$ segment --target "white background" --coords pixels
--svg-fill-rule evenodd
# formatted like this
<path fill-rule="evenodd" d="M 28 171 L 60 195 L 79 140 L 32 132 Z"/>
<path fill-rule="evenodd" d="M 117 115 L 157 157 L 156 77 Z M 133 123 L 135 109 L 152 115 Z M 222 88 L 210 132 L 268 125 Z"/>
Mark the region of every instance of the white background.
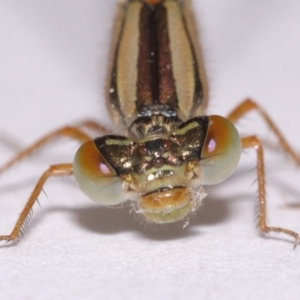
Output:
<path fill-rule="evenodd" d="M 257 191 L 254 150 L 243 153 L 240 165 L 231 178 L 219 186 L 211 187 L 203 209 L 185 230 L 176 229 L 165 232 L 153 232 L 150 227 L 145 231 L 127 209 L 112 209 L 101 207 L 87 199 L 77 187 L 72 178 L 56 178 L 49 180 L 44 189 L 47 195 L 40 195 L 41 210 L 36 204 L 31 223 L 20 243 L 0 247 L 0 283 L 1 299 L 238 299 L 300 299 L 300 247 L 292 251 L 292 238 L 282 235 L 261 236 L 256 229 L 254 206 Z M 113 0 L 47 0 L 0 0 L 0 137 L 0 164 L 10 158 L 14 152 L 4 141 L 14 136 L 24 145 L 28 145 L 42 135 L 60 126 L 90 117 L 111 126 L 105 111 L 104 88 L 111 28 L 115 5 Z M 300 151 L 299 127 L 300 123 L 300 2 L 296 0 L 196 0 L 194 6 L 201 32 L 211 89 L 211 103 L 208 113 L 225 115 L 244 98 L 250 96 L 260 103 L 271 115 L 296 150 Z M 288 207 L 288 203 L 300 203 L 299 171 L 279 148 L 268 129 L 255 113 L 251 113 L 237 126 L 242 134 L 257 134 L 273 146 L 266 149 L 269 221 L 272 225 L 285 227 L 300 232 L 300 207 Z M 8 234 L 40 174 L 51 164 L 71 161 L 78 144 L 61 139 L 57 143 L 44 149 L 2 175 L 0 179 L 0 234 Z"/>

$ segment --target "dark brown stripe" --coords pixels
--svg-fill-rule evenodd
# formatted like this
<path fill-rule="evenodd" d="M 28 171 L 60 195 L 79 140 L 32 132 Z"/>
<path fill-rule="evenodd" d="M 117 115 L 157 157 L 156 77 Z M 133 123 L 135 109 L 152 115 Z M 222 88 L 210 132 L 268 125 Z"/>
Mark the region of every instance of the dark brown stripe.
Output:
<path fill-rule="evenodd" d="M 160 4 L 160 7 L 157 11 L 156 17 L 157 19 L 157 35 L 158 55 L 157 59 L 158 69 L 158 76 L 159 80 L 158 84 L 159 88 L 159 103 L 162 104 L 167 105 L 174 108 L 174 111 L 177 107 L 177 97 L 176 92 L 175 81 L 173 76 L 170 43 L 169 39 L 168 30 L 167 12 L 164 6 Z"/>
<path fill-rule="evenodd" d="M 138 61 L 137 103 L 137 110 L 139 111 L 146 106 L 157 104 L 167 105 L 174 108 L 176 111 L 177 106 L 175 83 L 173 76 L 172 69 L 171 54 L 167 23 L 167 12 L 162 3 L 154 6 L 145 3 L 141 11 L 140 22 L 140 38 L 139 45 L 140 49 Z"/>
<path fill-rule="evenodd" d="M 154 57 L 151 57 L 151 53 L 153 45 L 153 43 L 151 39 L 151 35 L 153 35 L 153 30 L 151 30 L 150 21 L 153 16 L 153 7 L 145 3 L 141 11 L 140 20 L 140 36 L 139 45 L 138 70 L 137 93 L 137 112 L 145 106 L 153 105 L 154 92 L 153 94 L 153 71 L 155 62 Z"/>

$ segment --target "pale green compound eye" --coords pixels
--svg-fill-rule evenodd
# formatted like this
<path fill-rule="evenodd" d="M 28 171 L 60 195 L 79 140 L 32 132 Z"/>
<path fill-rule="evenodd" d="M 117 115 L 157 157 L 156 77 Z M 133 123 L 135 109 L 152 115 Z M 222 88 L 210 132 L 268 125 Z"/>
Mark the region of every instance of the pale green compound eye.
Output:
<path fill-rule="evenodd" d="M 208 126 L 202 150 L 199 164 L 195 168 L 195 172 L 199 177 L 200 182 L 205 185 L 211 185 L 219 183 L 227 179 L 234 171 L 239 161 L 241 154 L 241 141 L 237 130 L 231 122 L 225 118 L 215 115 L 209 116 Z"/>
<path fill-rule="evenodd" d="M 78 150 L 75 156 L 73 164 L 74 176 L 81 190 L 93 201 L 106 205 L 116 205 L 126 200 L 124 194 L 122 187 L 122 182 L 113 168 L 104 157 L 93 141 L 92 140 L 83 144 Z"/>

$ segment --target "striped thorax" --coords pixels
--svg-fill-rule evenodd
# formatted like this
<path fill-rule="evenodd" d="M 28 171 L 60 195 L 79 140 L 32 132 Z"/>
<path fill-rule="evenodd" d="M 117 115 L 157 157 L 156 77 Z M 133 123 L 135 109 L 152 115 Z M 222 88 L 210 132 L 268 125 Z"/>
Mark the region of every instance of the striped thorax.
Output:
<path fill-rule="evenodd" d="M 143 0 L 129 0 L 119 2 L 112 44 L 111 72 L 109 77 L 108 98 L 111 115 L 117 127 L 123 129 L 122 135 L 103 136 L 82 145 L 75 156 L 74 165 L 75 178 L 83 191 L 93 200 L 108 205 L 118 204 L 126 200 L 132 200 L 137 212 L 142 214 L 149 221 L 157 223 L 168 223 L 183 219 L 198 208 L 206 194 L 203 188 L 204 184 L 215 184 L 226 179 L 237 165 L 241 153 L 240 139 L 234 126 L 227 120 L 219 116 L 203 116 L 208 100 L 208 91 L 200 49 L 197 42 L 197 34 L 189 0 Z"/>

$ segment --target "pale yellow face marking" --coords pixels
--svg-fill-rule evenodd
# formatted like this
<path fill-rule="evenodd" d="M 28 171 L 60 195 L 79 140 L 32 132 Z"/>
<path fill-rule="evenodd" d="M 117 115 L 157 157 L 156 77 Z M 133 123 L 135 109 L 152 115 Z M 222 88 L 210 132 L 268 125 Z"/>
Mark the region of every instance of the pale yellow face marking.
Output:
<path fill-rule="evenodd" d="M 176 129 L 174 132 L 178 135 L 182 135 L 186 134 L 186 132 L 190 130 L 199 126 L 200 125 L 196 122 L 192 122 L 186 126 L 185 127 L 180 129 Z"/>
<path fill-rule="evenodd" d="M 131 145 L 131 141 L 129 140 L 125 140 L 111 139 L 107 139 L 105 142 L 106 145 L 114 145 L 127 146 Z"/>

